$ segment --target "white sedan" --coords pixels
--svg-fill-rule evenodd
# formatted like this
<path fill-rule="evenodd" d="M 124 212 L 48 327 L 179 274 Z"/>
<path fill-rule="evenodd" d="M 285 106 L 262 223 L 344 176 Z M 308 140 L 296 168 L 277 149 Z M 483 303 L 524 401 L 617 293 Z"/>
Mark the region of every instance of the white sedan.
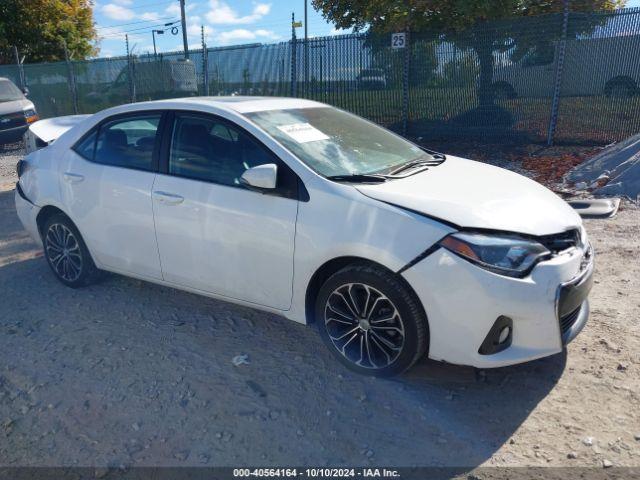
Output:
<path fill-rule="evenodd" d="M 314 101 L 284 98 L 219 97 L 165 100 L 121 106 L 66 122 L 51 121 L 59 137 L 20 161 L 15 205 L 23 225 L 42 246 L 54 275 L 69 288 L 90 284 L 102 269 L 281 314 L 300 323 L 315 323 L 325 343 L 341 362 L 362 374 L 387 375 L 401 373 L 422 357 L 485 368 L 509 365 L 558 353 L 585 325 L 589 312 L 587 297 L 592 283 L 593 254 L 580 218 L 568 204 L 538 183 L 506 170 L 427 150 L 354 115 Z"/>

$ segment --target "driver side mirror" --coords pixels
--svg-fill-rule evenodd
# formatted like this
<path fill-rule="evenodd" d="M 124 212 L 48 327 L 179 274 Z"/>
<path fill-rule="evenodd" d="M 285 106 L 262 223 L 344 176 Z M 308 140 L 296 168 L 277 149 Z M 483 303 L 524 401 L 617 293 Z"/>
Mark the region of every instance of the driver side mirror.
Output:
<path fill-rule="evenodd" d="M 25 86 L 26 87 L 22 88 L 22 93 L 23 91 L 24 96 L 28 96 L 29 94 L 29 88 Z"/>
<path fill-rule="evenodd" d="M 245 186 L 259 190 L 268 190 L 275 189 L 277 185 L 277 165 L 273 164 L 263 164 L 248 169 L 241 175 L 240 182 Z"/>

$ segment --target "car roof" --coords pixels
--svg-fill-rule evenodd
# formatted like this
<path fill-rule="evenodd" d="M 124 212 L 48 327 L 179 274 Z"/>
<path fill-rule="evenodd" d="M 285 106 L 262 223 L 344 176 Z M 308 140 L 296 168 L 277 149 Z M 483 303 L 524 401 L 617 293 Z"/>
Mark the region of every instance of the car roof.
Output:
<path fill-rule="evenodd" d="M 156 107 L 170 104 L 172 108 L 183 106 L 187 108 L 195 106 L 212 106 L 223 110 L 232 111 L 243 114 L 253 112 L 273 110 L 307 108 L 328 107 L 327 105 L 314 101 L 296 98 L 282 97 L 237 96 L 205 96 L 201 97 L 191 97 L 160 100 L 136 103 L 136 107 L 141 108 L 145 108 Z"/>

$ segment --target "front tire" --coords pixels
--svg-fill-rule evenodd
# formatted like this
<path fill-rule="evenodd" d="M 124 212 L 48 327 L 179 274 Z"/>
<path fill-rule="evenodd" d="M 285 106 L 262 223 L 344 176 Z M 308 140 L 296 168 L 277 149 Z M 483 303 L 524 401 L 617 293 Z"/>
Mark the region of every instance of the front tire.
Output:
<path fill-rule="evenodd" d="M 426 316 L 418 299 L 401 277 L 381 267 L 365 264 L 354 264 L 346 267 L 332 275 L 322 286 L 316 299 L 315 314 L 316 323 L 323 340 L 339 361 L 352 370 L 362 374 L 383 377 L 397 375 L 408 369 L 420 358 L 426 354 L 428 345 L 428 326 Z"/>
<path fill-rule="evenodd" d="M 73 223 L 65 215 L 57 214 L 47 219 L 44 224 L 42 231 L 44 254 L 51 269 L 58 280 L 65 285 L 72 288 L 76 288 L 88 285 L 95 282 L 99 273 L 79 232 Z"/>

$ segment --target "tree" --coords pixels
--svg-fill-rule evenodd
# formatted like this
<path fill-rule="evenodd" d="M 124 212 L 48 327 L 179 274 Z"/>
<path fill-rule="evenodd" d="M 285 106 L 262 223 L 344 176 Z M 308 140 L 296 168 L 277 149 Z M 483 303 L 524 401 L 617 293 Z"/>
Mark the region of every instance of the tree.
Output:
<path fill-rule="evenodd" d="M 516 56 L 523 56 L 529 50 L 536 47 L 537 42 L 546 42 L 547 48 L 551 41 L 558 38 L 561 31 L 561 15 L 549 15 L 563 12 L 563 0 L 557 0 L 313 0 L 313 6 L 322 13 L 324 17 L 342 29 L 353 28 L 358 31 L 369 27 L 373 33 L 388 33 L 396 31 L 408 31 L 414 33 L 433 33 L 458 45 L 461 49 L 472 48 L 476 53 L 479 65 L 478 96 L 480 107 L 492 107 L 495 103 L 492 83 L 495 51 L 513 50 Z M 611 10 L 623 6 L 625 0 L 570 0 L 571 12 L 588 12 L 596 10 Z M 576 35 L 590 32 L 600 20 L 573 22 L 569 34 Z M 539 16 L 539 24 L 533 32 L 514 21 L 514 17 L 526 17 Z"/>
<path fill-rule="evenodd" d="M 64 59 L 64 45 L 66 44 L 72 59 L 76 60 L 83 59 L 98 53 L 94 43 L 96 36 L 93 20 L 92 5 L 90 0 L 2 0 L 0 4 L 0 63 L 15 63 L 11 47 L 15 46 L 28 62 L 59 61 Z"/>

